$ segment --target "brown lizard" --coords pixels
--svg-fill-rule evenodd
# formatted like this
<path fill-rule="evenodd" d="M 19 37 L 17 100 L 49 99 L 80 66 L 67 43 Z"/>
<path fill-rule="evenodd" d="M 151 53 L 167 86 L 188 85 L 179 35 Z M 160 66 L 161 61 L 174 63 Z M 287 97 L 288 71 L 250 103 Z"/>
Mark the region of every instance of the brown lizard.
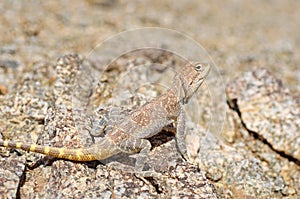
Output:
<path fill-rule="evenodd" d="M 13 142 L 0 140 L 0 146 L 19 149 L 27 151 L 39 153 L 54 157 L 76 161 L 83 161 L 102 160 L 108 158 L 121 152 L 132 153 L 139 153 L 139 154 L 136 160 L 135 171 L 142 172 L 143 166 L 151 147 L 150 142 L 146 139 L 158 133 L 166 126 L 174 122 L 177 122 L 177 130 L 176 135 L 177 145 L 183 156 L 186 152 L 184 141 L 185 117 L 183 107 L 198 89 L 204 81 L 210 70 L 210 66 L 208 64 L 196 63 L 188 63 L 186 66 L 182 67 L 178 74 L 174 78 L 172 87 L 159 97 L 154 99 L 137 109 L 133 111 L 119 123 L 110 127 L 106 132 L 105 136 L 98 143 L 86 148 L 77 148 L 73 149 L 52 147 L 33 144 L 28 144 L 20 142 Z M 103 130 L 105 132 L 105 126 Z"/>

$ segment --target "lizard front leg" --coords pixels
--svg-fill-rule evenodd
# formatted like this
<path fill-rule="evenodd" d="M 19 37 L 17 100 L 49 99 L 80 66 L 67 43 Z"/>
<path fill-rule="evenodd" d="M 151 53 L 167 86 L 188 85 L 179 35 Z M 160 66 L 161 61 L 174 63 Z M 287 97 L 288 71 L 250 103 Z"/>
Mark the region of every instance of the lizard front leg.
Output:
<path fill-rule="evenodd" d="M 101 136 L 104 132 L 106 132 L 110 131 L 111 127 L 114 126 L 118 125 L 123 119 L 127 117 L 130 111 L 130 109 L 124 109 L 117 107 L 108 107 L 108 108 L 100 106 L 96 111 L 96 117 L 93 119 L 92 124 L 92 128 L 90 133 L 93 137 L 97 137 Z"/>
<path fill-rule="evenodd" d="M 182 156 L 185 160 L 188 160 L 187 151 L 187 149 L 185 141 L 185 128 L 186 116 L 184 111 L 182 107 L 179 115 L 177 119 L 177 125 L 176 140 L 178 149 Z"/>
<path fill-rule="evenodd" d="M 96 117 L 92 120 L 92 128 L 90 132 L 90 134 L 94 137 L 98 137 L 102 135 L 104 133 L 108 123 L 109 119 L 109 115 L 110 114 L 106 113 L 100 118 Z"/>

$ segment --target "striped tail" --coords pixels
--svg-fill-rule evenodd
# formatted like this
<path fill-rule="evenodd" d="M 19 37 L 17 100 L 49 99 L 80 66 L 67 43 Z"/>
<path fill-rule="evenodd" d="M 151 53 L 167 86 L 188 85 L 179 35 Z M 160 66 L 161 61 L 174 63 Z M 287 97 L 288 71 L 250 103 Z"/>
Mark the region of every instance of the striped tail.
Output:
<path fill-rule="evenodd" d="M 60 148 L 47 146 L 43 146 L 34 144 L 26 144 L 19 142 L 13 142 L 0 140 L 0 146 L 18 149 L 21 149 L 27 151 L 34 152 L 54 157 L 59 158 L 76 161 L 91 161 L 99 159 L 98 155 L 94 153 L 96 152 L 94 148 L 82 148 L 74 149 Z"/>

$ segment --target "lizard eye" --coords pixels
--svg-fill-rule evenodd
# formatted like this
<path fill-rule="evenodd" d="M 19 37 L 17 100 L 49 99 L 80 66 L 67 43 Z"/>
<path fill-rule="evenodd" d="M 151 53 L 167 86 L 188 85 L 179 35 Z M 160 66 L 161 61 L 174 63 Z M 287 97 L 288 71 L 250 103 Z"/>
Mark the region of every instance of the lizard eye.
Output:
<path fill-rule="evenodd" d="M 201 64 L 197 64 L 195 67 L 196 70 L 198 71 L 202 71 L 202 65 Z"/>

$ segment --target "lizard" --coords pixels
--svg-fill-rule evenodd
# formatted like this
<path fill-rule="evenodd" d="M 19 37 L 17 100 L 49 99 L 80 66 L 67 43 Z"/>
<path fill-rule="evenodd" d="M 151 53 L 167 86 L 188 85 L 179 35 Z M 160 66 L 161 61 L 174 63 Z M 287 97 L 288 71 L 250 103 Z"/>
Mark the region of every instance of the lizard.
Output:
<path fill-rule="evenodd" d="M 159 133 L 163 128 L 172 123 L 176 122 L 176 140 L 179 151 L 185 158 L 186 150 L 184 142 L 185 120 L 185 114 L 182 106 L 187 103 L 204 81 L 209 73 L 211 66 L 206 63 L 189 63 L 182 67 L 173 79 L 172 85 L 167 91 L 158 97 L 148 102 L 142 106 L 132 111 L 128 116 L 105 131 L 105 124 L 101 130 L 105 132 L 105 136 L 101 138 L 99 142 L 88 147 L 76 148 L 62 148 L 17 142 L 0 140 L 0 146 L 9 148 L 13 148 L 42 154 L 56 158 L 82 162 L 97 160 L 103 160 L 122 152 L 133 154 L 138 152 L 134 169 L 138 173 L 142 173 L 143 166 L 151 147 L 151 143 L 146 139 Z"/>

